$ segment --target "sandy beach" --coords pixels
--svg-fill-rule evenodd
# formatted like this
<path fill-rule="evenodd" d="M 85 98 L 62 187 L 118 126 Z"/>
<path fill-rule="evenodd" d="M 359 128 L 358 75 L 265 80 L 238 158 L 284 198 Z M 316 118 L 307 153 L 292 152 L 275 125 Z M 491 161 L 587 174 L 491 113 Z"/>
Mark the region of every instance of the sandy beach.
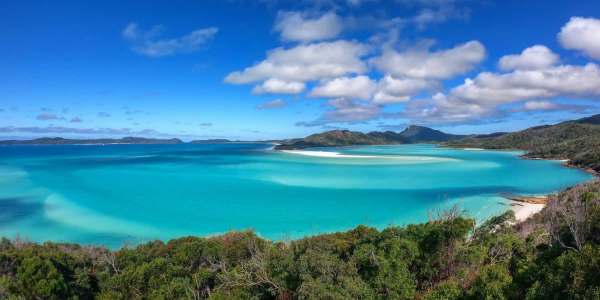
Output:
<path fill-rule="evenodd" d="M 522 202 L 515 202 L 511 204 L 511 209 L 513 210 L 517 222 L 521 222 L 540 211 L 544 208 L 545 204 L 526 203 Z"/>
<path fill-rule="evenodd" d="M 542 210 L 546 204 L 548 200 L 548 196 L 527 196 L 507 195 L 506 198 L 512 201 L 511 208 L 515 214 L 515 219 L 519 222 L 523 221 Z"/>
<path fill-rule="evenodd" d="M 354 155 L 342 154 L 337 152 L 321 151 L 317 151 L 295 150 L 281 150 L 281 152 L 292 154 L 302 155 L 309 156 L 317 157 L 340 158 L 376 158 L 379 156 L 363 155 Z"/>

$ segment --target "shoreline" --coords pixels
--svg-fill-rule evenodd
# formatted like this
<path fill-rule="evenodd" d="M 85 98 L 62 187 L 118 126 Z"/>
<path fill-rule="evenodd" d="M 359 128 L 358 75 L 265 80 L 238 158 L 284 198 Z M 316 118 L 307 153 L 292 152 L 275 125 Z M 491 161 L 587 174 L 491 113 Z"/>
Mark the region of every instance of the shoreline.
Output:
<path fill-rule="evenodd" d="M 549 195 L 541 196 L 526 196 L 508 195 L 502 196 L 508 200 L 512 201 L 509 205 L 511 210 L 514 212 L 515 218 L 518 223 L 522 222 L 541 211 L 546 205 L 549 199 Z"/>
<path fill-rule="evenodd" d="M 514 212 L 516 223 L 520 223 L 527 220 L 532 216 L 540 212 L 546 205 L 546 204 L 523 203 L 510 203 L 510 209 Z"/>
<path fill-rule="evenodd" d="M 344 154 L 337 152 L 328 151 L 308 150 L 276 150 L 284 153 L 315 157 L 339 158 L 376 158 L 379 156 L 365 155 L 360 155 Z"/>
<path fill-rule="evenodd" d="M 514 213 L 517 223 L 523 222 L 539 212 L 545 207 L 550 195 L 550 194 L 539 196 L 504 195 L 503 197 L 511 202 L 508 204 Z M 571 163 L 570 159 L 560 158 L 552 158 L 530 157 L 525 153 L 517 157 L 528 160 L 551 160 L 560 162 L 562 166 L 581 170 L 592 175 L 596 178 L 600 178 L 600 174 L 593 169 L 580 167 Z M 316 157 L 344 157 L 345 155 L 340 153 L 323 151 L 299 150 L 273 150 L 292 154 L 297 154 Z M 501 149 L 467 148 L 448 147 L 466 151 L 484 151 L 489 150 L 522 151 L 526 151 L 521 149 Z M 353 157 L 351 154 L 346 157 Z M 443 147 L 445 145 L 436 144 Z"/>

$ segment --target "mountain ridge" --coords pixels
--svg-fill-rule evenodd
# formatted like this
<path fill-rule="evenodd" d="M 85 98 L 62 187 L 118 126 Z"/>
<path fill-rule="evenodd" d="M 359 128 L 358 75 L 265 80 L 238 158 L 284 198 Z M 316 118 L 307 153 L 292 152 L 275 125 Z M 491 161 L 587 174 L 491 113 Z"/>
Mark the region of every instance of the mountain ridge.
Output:
<path fill-rule="evenodd" d="M 452 147 L 472 147 L 488 149 L 517 149 L 526 151 L 525 158 L 564 159 L 569 160 L 569 164 L 596 172 L 600 172 L 600 114 L 590 116 L 579 119 L 566 121 L 552 125 L 535 126 L 520 131 L 498 135 L 470 136 L 462 139 L 445 142 L 444 145 Z"/>
<path fill-rule="evenodd" d="M 367 145 L 405 144 L 431 142 L 443 142 L 463 138 L 467 135 L 458 135 L 445 133 L 441 131 L 418 125 L 410 125 L 401 132 L 387 131 L 373 131 L 366 133 L 356 131 L 344 130 L 332 130 L 310 135 L 304 138 L 286 141 L 274 148 L 277 150 L 287 150 L 302 149 L 314 147 L 323 147 L 342 146 Z"/>

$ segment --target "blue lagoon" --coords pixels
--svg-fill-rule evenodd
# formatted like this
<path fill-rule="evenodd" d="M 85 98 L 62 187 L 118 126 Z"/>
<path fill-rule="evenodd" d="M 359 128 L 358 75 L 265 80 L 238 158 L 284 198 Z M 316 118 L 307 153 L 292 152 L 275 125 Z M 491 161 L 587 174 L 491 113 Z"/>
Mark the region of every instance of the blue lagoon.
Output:
<path fill-rule="evenodd" d="M 564 167 L 557 161 L 520 159 L 518 151 L 483 151 L 452 149 L 426 144 L 313 149 L 320 152 L 283 152 L 271 150 L 272 145 L 256 143 L 232 144 L 14 146 L 0 147 L 0 235 L 11 238 L 18 237 L 34 241 L 60 241 L 116 247 L 156 239 L 164 240 L 189 235 L 212 235 L 234 230 L 252 229 L 265 238 L 280 240 L 292 239 L 315 234 L 349 229 L 360 224 L 381 227 L 426 221 L 432 212 L 458 205 L 479 221 L 509 209 L 508 202 L 499 195 L 504 193 L 545 194 L 591 179 L 591 175 L 579 170 Z"/>

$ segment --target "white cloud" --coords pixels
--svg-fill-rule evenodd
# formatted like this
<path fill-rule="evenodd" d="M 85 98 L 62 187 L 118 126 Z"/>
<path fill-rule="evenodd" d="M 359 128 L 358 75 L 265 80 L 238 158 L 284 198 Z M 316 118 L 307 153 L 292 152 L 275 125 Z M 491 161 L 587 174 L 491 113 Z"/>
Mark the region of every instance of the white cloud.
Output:
<path fill-rule="evenodd" d="M 352 100 L 344 98 L 335 99 L 329 100 L 328 103 L 333 109 L 326 111 L 322 117 L 316 120 L 309 122 L 299 122 L 295 124 L 298 126 L 317 126 L 332 123 L 358 123 L 367 121 L 375 118 L 379 116 L 381 112 L 381 108 L 377 105 L 371 103 Z"/>
<path fill-rule="evenodd" d="M 559 105 L 551 102 L 549 101 L 528 101 L 523 104 L 523 109 L 526 110 L 530 111 L 535 110 L 551 110 L 555 109 L 559 107 Z"/>
<path fill-rule="evenodd" d="M 213 38 L 218 31 L 217 27 L 211 27 L 195 30 L 188 34 L 177 38 L 167 39 L 158 39 L 163 30 L 161 26 L 156 26 L 147 31 L 142 31 L 136 23 L 129 23 L 123 31 L 122 35 L 131 45 L 132 50 L 136 53 L 151 57 L 159 57 L 173 55 L 179 53 L 188 53 L 198 50 L 200 47 Z"/>
<path fill-rule="evenodd" d="M 373 102 L 379 104 L 388 104 L 408 101 L 415 94 L 423 90 L 435 88 L 439 86 L 439 82 L 432 80 L 427 80 L 416 78 L 394 78 L 393 76 L 387 75 L 379 81 L 377 90 L 373 98 Z"/>
<path fill-rule="evenodd" d="M 342 77 L 322 82 L 319 86 L 315 87 L 309 95 L 313 97 L 336 98 L 343 98 L 362 99 L 366 100 L 370 99 L 376 87 L 376 83 L 368 77 L 361 75 L 362 76 L 350 77 Z"/>
<path fill-rule="evenodd" d="M 258 109 L 270 109 L 281 108 L 286 106 L 286 102 L 284 100 L 280 99 L 274 99 L 274 100 L 266 102 L 261 104 L 256 107 Z"/>
<path fill-rule="evenodd" d="M 444 4 L 440 4 L 433 8 L 427 7 L 420 10 L 417 15 L 412 18 L 412 22 L 416 25 L 418 29 L 423 29 L 427 26 L 431 24 L 437 24 L 442 23 L 450 19 L 457 18 L 468 18 L 470 11 L 466 9 L 459 9 L 454 5 L 449 1 Z"/>
<path fill-rule="evenodd" d="M 448 123 L 463 122 L 477 117 L 491 114 L 491 108 L 477 103 L 473 103 L 463 102 L 459 99 L 453 98 L 441 93 L 436 93 L 431 99 L 410 101 L 402 115 L 410 119 L 425 123 Z"/>
<path fill-rule="evenodd" d="M 563 26 L 558 36 L 559 41 L 564 48 L 569 49 L 580 50 L 590 57 L 596 59 L 600 59 L 600 19 L 577 17 L 572 17 L 567 24 Z"/>
<path fill-rule="evenodd" d="M 563 65 L 540 70 L 517 70 L 511 73 L 501 74 L 485 72 L 480 74 L 473 80 L 467 79 L 464 84 L 455 88 L 451 91 L 452 95 L 462 99 L 475 102 L 504 103 L 535 98 L 547 98 L 559 96 L 600 96 L 600 69 L 598 65 L 589 62 L 586 66 Z"/>
<path fill-rule="evenodd" d="M 342 20 L 333 12 L 329 12 L 317 17 L 312 18 L 304 13 L 296 12 L 280 12 L 277 18 L 275 26 L 275 30 L 281 33 L 282 40 L 293 41 L 306 42 L 330 39 L 338 36 L 342 30 Z"/>
<path fill-rule="evenodd" d="M 382 55 L 372 60 L 374 66 L 385 73 L 400 77 L 404 77 L 434 79 L 447 79 L 471 70 L 485 58 L 485 48 L 479 41 L 470 41 L 450 49 L 431 52 L 427 50 L 408 50 L 403 52 L 399 52 L 391 48 L 385 49 Z"/>
<path fill-rule="evenodd" d="M 367 54 L 368 47 L 360 43 L 341 40 L 333 42 L 324 42 L 305 45 L 301 45 L 291 48 L 277 48 L 268 52 L 266 59 L 256 64 L 241 71 L 233 72 L 226 76 L 225 81 L 229 83 L 238 84 L 242 84 L 261 81 L 273 78 L 288 82 L 301 82 L 331 78 L 342 76 L 349 74 L 365 72 L 367 68 L 361 57 Z"/>
<path fill-rule="evenodd" d="M 566 65 L 557 66 L 539 70 L 519 70 L 502 74 L 485 72 L 472 79 L 466 79 L 464 83 L 452 89 L 448 95 L 438 94 L 428 101 L 413 101 L 407 110 L 406 115 L 411 118 L 432 122 L 463 122 L 500 113 L 499 106 L 526 101 L 530 101 L 530 104 L 525 104 L 524 108 L 537 108 L 537 110 L 550 110 L 549 104 L 541 102 L 559 97 L 578 97 L 594 99 L 600 99 L 600 67 L 592 62 L 584 66 Z M 561 109 L 581 110 L 582 106 L 572 105 L 562 105 Z"/>
<path fill-rule="evenodd" d="M 519 55 L 506 55 L 501 58 L 498 65 L 501 70 L 508 71 L 517 69 L 526 70 L 532 70 L 550 67 L 556 64 L 559 60 L 559 56 L 543 45 L 536 45 L 523 50 Z"/>
<path fill-rule="evenodd" d="M 254 87 L 253 92 L 255 94 L 264 94 L 268 93 L 273 94 L 297 94 L 302 92 L 305 88 L 305 84 L 302 82 L 298 82 L 294 81 L 290 82 L 272 78 L 265 81 L 261 84 Z"/>

